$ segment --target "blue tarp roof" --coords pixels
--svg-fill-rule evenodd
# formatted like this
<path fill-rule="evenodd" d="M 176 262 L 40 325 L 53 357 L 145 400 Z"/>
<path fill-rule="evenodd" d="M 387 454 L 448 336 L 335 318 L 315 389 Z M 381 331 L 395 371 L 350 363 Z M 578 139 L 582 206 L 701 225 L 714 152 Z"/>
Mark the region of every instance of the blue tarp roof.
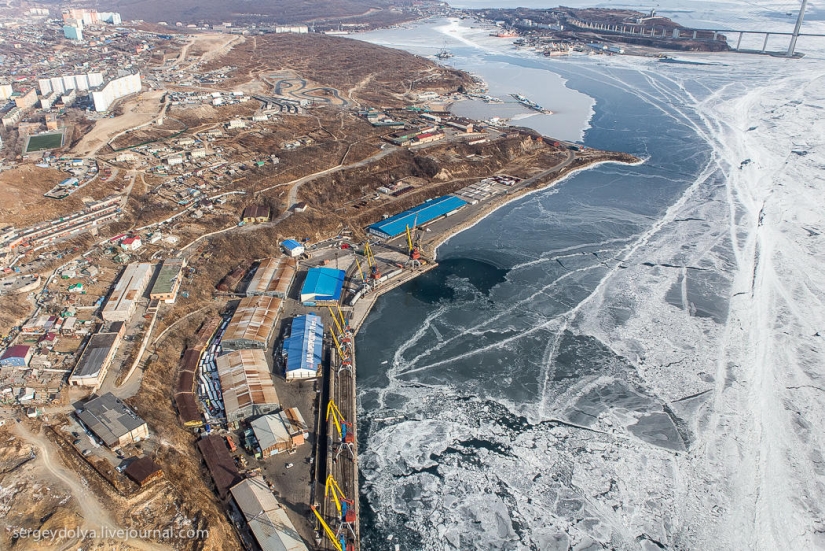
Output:
<path fill-rule="evenodd" d="M 427 201 L 417 206 L 367 227 L 369 232 L 385 238 L 392 238 L 405 232 L 408 225 L 412 230 L 414 226 L 424 224 L 451 212 L 467 204 L 467 202 L 455 196 L 447 195 Z"/>
<path fill-rule="evenodd" d="M 308 314 L 293 319 L 290 337 L 284 340 L 283 351 L 287 357 L 285 372 L 300 370 L 310 370 L 315 372 L 322 359 L 323 331 L 323 324 L 320 317 L 314 314 Z"/>
<path fill-rule="evenodd" d="M 336 269 L 321 267 L 316 267 L 308 270 L 306 279 L 301 290 L 301 302 L 307 302 L 340 300 L 343 285 L 345 277 L 345 271 Z"/>
<path fill-rule="evenodd" d="M 284 240 L 281 244 L 284 248 L 290 251 L 303 246 L 298 242 L 296 241 L 291 239 Z"/>

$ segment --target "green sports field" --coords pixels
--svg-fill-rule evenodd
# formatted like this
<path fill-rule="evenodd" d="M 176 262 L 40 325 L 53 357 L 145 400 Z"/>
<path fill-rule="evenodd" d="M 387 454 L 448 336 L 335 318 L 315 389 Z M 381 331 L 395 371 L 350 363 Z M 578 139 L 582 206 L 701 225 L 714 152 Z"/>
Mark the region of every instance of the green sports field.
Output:
<path fill-rule="evenodd" d="M 29 137 L 24 153 L 28 153 L 58 148 L 62 146 L 63 139 L 63 135 L 62 131 L 57 133 L 44 134 Z"/>

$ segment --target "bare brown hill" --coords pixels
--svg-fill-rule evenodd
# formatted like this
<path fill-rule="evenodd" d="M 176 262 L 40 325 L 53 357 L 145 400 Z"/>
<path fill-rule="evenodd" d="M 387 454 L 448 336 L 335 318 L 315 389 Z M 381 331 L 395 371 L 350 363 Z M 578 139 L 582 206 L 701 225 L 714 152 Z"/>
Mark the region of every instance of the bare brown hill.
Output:
<path fill-rule="evenodd" d="M 245 68 L 262 76 L 278 68 L 288 69 L 315 83 L 335 87 L 347 99 L 353 98 L 372 106 L 391 107 L 409 104 L 401 98 L 405 93 L 432 90 L 442 92 L 454 91 L 463 86 L 471 86 L 472 78 L 466 73 L 438 65 L 424 58 L 401 51 L 346 38 L 316 34 L 270 34 L 235 45 L 229 53 L 202 69 L 206 71 L 226 65 Z"/>

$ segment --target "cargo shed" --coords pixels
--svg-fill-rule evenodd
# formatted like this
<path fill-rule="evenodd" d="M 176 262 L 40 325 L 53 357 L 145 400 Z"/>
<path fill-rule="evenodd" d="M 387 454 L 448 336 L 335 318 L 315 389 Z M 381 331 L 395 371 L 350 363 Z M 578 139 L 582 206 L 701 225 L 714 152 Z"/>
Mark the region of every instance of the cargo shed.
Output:
<path fill-rule="evenodd" d="M 313 378 L 318 376 L 322 361 L 323 339 L 324 328 L 320 316 L 313 314 L 307 314 L 293 319 L 289 338 L 284 339 L 283 351 L 285 370 L 284 377 L 289 380 Z"/>
<path fill-rule="evenodd" d="M 231 488 L 231 494 L 262 551 L 309 551 L 290 520 L 284 508 L 264 482 L 259 478 L 247 478 Z"/>
<path fill-rule="evenodd" d="M 345 271 L 336 269 L 321 267 L 309 268 L 305 281 L 301 290 L 301 301 L 304 305 L 311 306 L 336 303 L 340 300 L 344 281 L 346 276 Z"/>
<path fill-rule="evenodd" d="M 198 447 L 215 484 L 219 496 L 222 500 L 227 496 L 231 487 L 243 480 L 232 457 L 226 445 L 225 440 L 216 434 L 212 434 L 198 441 Z"/>
<path fill-rule="evenodd" d="M 252 416 L 265 414 L 277 410 L 279 406 L 278 396 L 272 380 L 265 351 L 257 349 L 239 350 L 217 357 L 216 365 L 222 390 L 227 422 L 233 424 Z"/>
<path fill-rule="evenodd" d="M 405 233 L 407 226 L 411 229 L 435 220 L 443 216 L 448 216 L 465 206 L 467 202 L 455 196 L 449 195 L 429 200 L 419 205 L 376 223 L 367 226 L 368 233 L 384 239 L 390 239 Z"/>
<path fill-rule="evenodd" d="M 270 343 L 273 335 L 283 301 L 279 298 L 266 296 L 255 296 L 242 299 L 235 311 L 222 337 L 221 342 L 223 348 L 233 350 L 255 348 L 266 349 Z"/>
<path fill-rule="evenodd" d="M 278 258 L 270 258 L 262 260 L 259 265 L 246 290 L 247 297 L 263 295 L 268 296 L 274 296 L 280 298 L 286 298 L 290 286 L 295 276 L 297 269 L 297 261 L 293 258 L 283 256 Z"/>

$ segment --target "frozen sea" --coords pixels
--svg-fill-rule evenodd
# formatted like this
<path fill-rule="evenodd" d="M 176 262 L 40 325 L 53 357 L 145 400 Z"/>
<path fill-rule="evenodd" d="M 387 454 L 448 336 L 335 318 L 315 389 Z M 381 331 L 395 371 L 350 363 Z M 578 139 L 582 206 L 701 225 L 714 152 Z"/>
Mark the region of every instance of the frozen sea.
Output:
<path fill-rule="evenodd" d="M 549 60 L 518 50 L 463 21 L 437 20 L 404 29 L 363 34 L 360 38 L 429 55 L 447 42 L 455 66 L 483 76 L 496 94 L 521 92 L 563 116 L 520 116 L 518 123 L 594 147 L 632 152 L 646 160 L 639 166 L 606 164 L 575 174 L 554 187 L 513 201 L 438 249 L 439 268 L 381 297 L 357 337 L 363 548 L 371 550 L 492 550 L 825 549 L 825 346 L 825 147 L 825 42 L 799 40 L 803 60 L 740 55 L 678 55 L 685 64 L 626 57 L 586 57 Z M 461 109 L 499 109 L 503 116 L 529 115 L 513 105 L 468 105 Z M 695 19 L 735 17 L 742 4 L 733 2 L 730 14 L 692 13 Z"/>

